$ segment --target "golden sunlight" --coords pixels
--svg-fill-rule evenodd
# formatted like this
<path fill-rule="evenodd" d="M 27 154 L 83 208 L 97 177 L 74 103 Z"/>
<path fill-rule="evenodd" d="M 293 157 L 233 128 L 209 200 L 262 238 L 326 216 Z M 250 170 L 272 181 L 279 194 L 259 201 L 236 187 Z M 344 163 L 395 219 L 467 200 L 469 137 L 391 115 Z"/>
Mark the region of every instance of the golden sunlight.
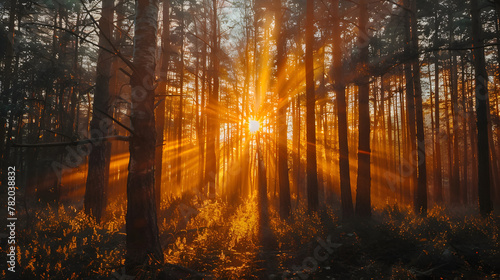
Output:
<path fill-rule="evenodd" d="M 249 131 L 253 133 L 258 131 L 260 127 L 260 125 L 259 121 L 255 120 L 251 120 L 253 119 L 249 120 Z"/>

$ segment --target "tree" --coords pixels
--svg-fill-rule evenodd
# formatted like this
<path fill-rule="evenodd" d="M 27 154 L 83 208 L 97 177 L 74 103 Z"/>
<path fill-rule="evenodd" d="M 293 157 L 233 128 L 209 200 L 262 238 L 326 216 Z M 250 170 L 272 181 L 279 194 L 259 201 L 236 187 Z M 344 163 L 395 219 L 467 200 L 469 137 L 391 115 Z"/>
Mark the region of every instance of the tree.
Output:
<path fill-rule="evenodd" d="M 425 216 L 427 212 L 427 180 L 426 161 L 425 146 L 424 123 L 423 116 L 422 93 L 420 78 L 420 63 L 418 55 L 418 40 L 417 17 L 417 0 L 411 0 L 411 14 L 412 48 L 412 53 L 416 56 L 413 62 L 413 72 L 414 94 L 416 110 L 417 138 L 418 154 L 417 159 L 418 169 L 418 177 L 415 195 L 415 210 L 422 215 Z"/>
<path fill-rule="evenodd" d="M 277 55 L 276 59 L 277 69 L 276 77 L 277 75 L 276 89 L 279 96 L 277 117 L 278 139 L 277 147 L 278 151 L 278 171 L 280 206 L 280 214 L 282 218 L 289 218 L 291 208 L 290 189 L 288 171 L 287 133 L 286 113 L 288 105 L 288 96 L 286 92 L 284 70 L 286 65 L 285 52 L 285 31 L 283 25 L 283 11 L 281 5 L 281 0 L 275 0 L 275 24 L 277 40 Z"/>
<path fill-rule="evenodd" d="M 308 206 L 309 211 L 316 211 L 318 207 L 318 187 L 317 170 L 316 147 L 315 114 L 315 105 L 316 101 L 315 94 L 314 71 L 313 51 L 314 39 L 314 0 L 307 0 L 306 11 L 306 33 L 305 37 L 306 45 L 305 61 L 306 77 L 306 108 L 307 158 L 307 184 Z"/>
<path fill-rule="evenodd" d="M 169 9 L 170 5 L 170 0 L 163 0 L 163 29 L 161 37 L 161 48 L 160 77 L 159 85 L 157 89 L 157 96 L 159 100 L 159 103 L 156 109 L 156 138 L 155 165 L 155 189 L 157 213 L 160 208 L 162 193 L 162 177 L 164 132 L 166 109 L 167 88 L 168 78 L 168 67 L 170 56 L 170 13 Z"/>
<path fill-rule="evenodd" d="M 413 155 L 417 151 L 416 128 L 415 97 L 414 80 L 412 68 L 413 55 L 412 50 L 412 29 L 411 31 L 412 18 L 411 5 L 410 0 L 404 0 L 405 16 L 404 27 L 405 36 L 404 51 L 407 56 L 412 58 L 412 60 L 408 60 L 404 65 L 404 71 L 406 87 L 406 105 L 407 125 L 408 131 L 407 136 L 409 147 L 409 151 L 405 154 L 410 164 L 411 176 L 409 181 L 408 190 L 412 188 L 416 189 L 417 179 L 418 175 L 417 168 L 417 162 Z"/>
<path fill-rule="evenodd" d="M 97 72 L 92 116 L 92 120 L 90 124 L 90 131 L 97 131 L 102 133 L 102 137 L 106 137 L 110 135 L 111 121 L 108 116 L 111 115 L 111 106 L 110 85 L 112 53 L 110 53 L 111 45 L 112 24 L 114 13 L 114 0 L 103 0 L 101 17 L 99 21 L 99 50 L 96 73 Z M 84 199 L 85 213 L 93 216 L 99 223 L 105 211 L 109 178 L 109 174 L 111 151 L 110 143 L 105 140 L 95 142 L 89 155 L 88 168 L 88 173 Z"/>
<path fill-rule="evenodd" d="M 339 147 L 339 159 L 340 181 L 340 186 L 342 209 L 342 213 L 343 217 L 351 216 L 354 212 L 351 190 L 350 177 L 349 155 L 348 138 L 347 110 L 346 97 L 346 88 L 343 75 L 341 43 L 342 45 L 339 14 L 339 1 L 337 0 L 333 4 L 333 10 L 334 14 L 332 30 L 333 36 L 333 62 L 332 73 L 334 81 L 334 89 L 336 94 L 337 114 L 338 124 L 337 128 Z"/>
<path fill-rule="evenodd" d="M 182 150 L 183 120 L 183 114 L 184 92 L 184 41 L 185 37 L 184 30 L 184 1 L 181 1 L 180 6 L 180 43 L 179 66 L 178 73 L 180 77 L 179 86 L 180 90 L 179 97 L 179 112 L 176 120 L 177 134 L 177 151 L 176 166 L 176 172 L 177 186 L 182 189 Z"/>
<path fill-rule="evenodd" d="M 207 114 L 207 153 L 206 157 L 205 180 L 210 198 L 214 198 L 216 193 L 215 186 L 217 172 L 216 149 L 216 141 L 219 128 L 217 110 L 218 106 L 219 84 L 219 77 L 218 73 L 219 63 L 217 51 L 218 51 L 218 43 L 217 4 L 217 0 L 213 0 L 212 36 L 211 49 L 212 74 L 213 82 L 212 89 L 208 97 Z"/>
<path fill-rule="evenodd" d="M 435 99 L 434 103 L 435 134 L 436 135 L 435 142 L 435 149 L 434 160 L 436 163 L 436 170 L 434 170 L 435 178 L 435 186 L 434 191 L 435 201 L 439 204 L 443 202 L 442 183 L 441 149 L 440 132 L 440 106 L 439 97 L 440 93 L 439 76 L 439 59 L 438 52 L 435 52 L 434 57 L 434 87 L 435 93 L 434 97 Z M 436 48 L 439 46 L 439 25 L 440 19 L 438 16 L 439 1 L 435 1 L 434 20 L 434 28 L 435 32 L 433 40 L 433 47 Z"/>
<path fill-rule="evenodd" d="M 471 0 L 472 34 L 475 74 L 475 88 L 476 110 L 477 134 L 478 177 L 478 194 L 480 211 L 481 215 L 486 216 L 490 214 L 492 210 L 492 205 L 490 195 L 490 157 L 488 141 L 488 122 L 487 117 L 488 111 L 488 76 L 486 69 L 482 33 L 482 29 L 480 13 L 480 8 L 478 4 L 478 0 Z"/>
<path fill-rule="evenodd" d="M 370 161 L 370 128 L 371 126 L 369 102 L 369 92 L 368 59 L 368 55 L 369 37 L 367 31 L 368 15 L 367 4 L 367 0 L 361 0 L 359 4 L 360 13 L 359 16 L 359 23 L 358 46 L 360 49 L 358 71 L 360 75 L 358 83 L 359 91 L 359 120 L 358 159 L 358 168 L 356 202 L 356 215 L 363 217 L 367 217 L 371 216 L 371 196 L 370 192 L 371 186 Z"/>
<path fill-rule="evenodd" d="M 155 59 L 158 5 L 158 0 L 138 0 L 136 6 L 135 35 L 132 76 L 130 81 L 132 90 L 132 98 L 131 127 L 134 133 L 130 137 L 130 144 L 129 148 L 130 154 L 127 185 L 126 246 L 127 250 L 126 257 L 126 265 L 127 273 L 135 275 L 139 266 L 147 263 L 149 256 L 158 262 L 163 262 L 163 255 L 158 234 L 154 179 L 155 171 L 155 147 L 156 143 L 154 109 L 154 97 Z"/>

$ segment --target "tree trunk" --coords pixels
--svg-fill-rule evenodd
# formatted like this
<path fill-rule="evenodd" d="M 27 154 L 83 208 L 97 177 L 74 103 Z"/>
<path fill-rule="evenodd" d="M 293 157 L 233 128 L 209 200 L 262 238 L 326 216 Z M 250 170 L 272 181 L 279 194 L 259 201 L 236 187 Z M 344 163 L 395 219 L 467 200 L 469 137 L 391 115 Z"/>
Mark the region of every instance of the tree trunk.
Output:
<path fill-rule="evenodd" d="M 85 213 L 93 216 L 99 223 L 105 212 L 109 179 L 109 174 L 111 150 L 111 146 L 108 141 L 104 140 L 95 143 L 91 148 L 88 161 L 88 173 L 84 199 Z M 97 68 L 97 74 L 92 115 L 92 119 L 90 125 L 90 133 L 97 133 L 101 137 L 106 137 L 110 135 L 110 130 L 112 126 L 112 120 L 108 118 L 105 114 L 112 115 L 111 106 L 110 88 L 111 64 L 112 54 L 102 49 L 99 49 Z M 102 3 L 102 13 L 99 22 L 99 45 L 109 50 L 112 31 L 114 12 L 114 0 L 104 0 Z"/>
<path fill-rule="evenodd" d="M 218 60 L 217 53 L 218 47 L 217 40 L 218 42 L 217 27 L 217 0 L 213 0 L 213 13 L 214 13 L 212 21 L 212 39 L 211 54 L 213 78 L 213 86 L 208 98 L 207 123 L 208 130 L 207 133 L 207 153 L 206 157 L 205 180 L 208 190 L 210 198 L 215 198 L 216 191 L 215 189 L 215 185 L 217 174 L 216 147 L 216 140 L 219 128 L 217 112 L 218 104 L 218 92 L 219 88 L 218 69 Z"/>
<path fill-rule="evenodd" d="M 488 123 L 487 119 L 488 87 L 488 76 L 486 70 L 485 58 L 484 53 L 484 48 L 479 46 L 483 45 L 482 30 L 480 13 L 480 9 L 478 5 L 478 0 L 471 0 L 472 32 L 473 46 L 476 47 L 473 51 L 474 55 L 475 79 L 476 116 L 477 120 L 477 130 L 478 134 L 477 139 L 478 163 L 478 190 L 480 211 L 481 215 L 486 216 L 490 214 L 492 210 L 492 204 L 490 194 L 490 155 L 488 141 Z"/>
<path fill-rule="evenodd" d="M 418 174 L 417 173 L 417 162 L 415 162 L 414 154 L 417 149 L 416 129 L 415 124 L 416 124 L 415 103 L 414 78 L 412 68 L 413 63 L 409 60 L 404 66 L 406 89 L 407 124 L 409 145 L 409 150 L 406 155 L 408 162 L 410 171 L 409 178 L 410 185 L 406 188 L 414 188 L 411 195 L 415 195 Z M 404 16 L 406 16 L 404 25 L 405 29 L 405 42 L 404 51 L 407 56 L 413 59 L 412 46 L 412 37 L 411 28 L 412 14 L 410 10 L 411 8 L 411 0 L 404 0 L 404 6 L 408 9 Z"/>
<path fill-rule="evenodd" d="M 318 207 L 318 187 L 317 170 L 316 147 L 315 114 L 315 95 L 313 51 L 314 39 L 314 0 L 307 0 L 306 11 L 306 34 L 305 38 L 306 42 L 305 65 L 306 71 L 306 106 L 307 110 L 306 114 L 307 152 L 307 184 L 308 206 L 309 211 L 316 211 Z"/>
<path fill-rule="evenodd" d="M 280 211 L 280 216 L 285 219 L 289 217 L 291 208 L 290 189 L 288 171 L 287 133 L 287 128 L 286 115 L 288 104 L 288 97 L 285 85 L 285 73 L 284 73 L 286 61 L 285 54 L 286 53 L 285 46 L 285 31 L 283 25 L 283 11 L 281 5 L 281 0 L 275 0 L 275 25 L 277 40 L 277 55 L 276 59 L 277 67 L 276 77 L 277 75 L 276 89 L 279 96 L 277 118 L 277 126 L 278 140 L 277 144 L 278 152 L 278 171 L 279 189 Z"/>
<path fill-rule="evenodd" d="M 334 38 L 333 49 L 333 70 L 334 87 L 336 95 L 337 115 L 338 124 L 337 128 L 337 132 L 339 144 L 339 152 L 340 186 L 342 214 L 344 218 L 351 216 L 354 212 L 351 190 L 350 175 L 348 137 L 347 111 L 346 96 L 346 89 L 343 75 L 342 60 L 340 20 L 338 19 L 339 13 L 339 1 L 337 0 L 333 2 L 334 15 L 333 30 L 332 30 Z"/>
<path fill-rule="evenodd" d="M 434 86 L 435 90 L 434 103 L 435 135 L 435 158 L 436 164 L 435 177 L 435 188 L 434 190 L 435 200 L 437 204 L 441 204 L 443 202 L 442 181 L 441 143 L 440 124 L 439 101 L 440 97 L 439 66 L 439 62 L 438 51 L 434 55 Z M 437 11 L 438 3 L 436 1 L 436 7 L 434 19 L 434 27 L 435 31 L 433 47 L 436 48 L 438 47 L 439 33 L 439 20 Z"/>
<path fill-rule="evenodd" d="M 451 105 L 452 113 L 452 118 L 453 130 L 452 134 L 453 146 L 453 151 L 451 156 L 452 162 L 451 177 L 450 184 L 450 201 L 452 205 L 459 205 L 460 201 L 460 184 L 459 163 L 458 148 L 459 138 L 458 134 L 459 130 L 458 125 L 458 116 L 459 112 L 458 103 L 458 79 L 456 55 L 450 50 L 450 90 L 452 106 Z M 450 30 L 449 34 L 450 38 L 450 43 L 452 46 L 454 42 L 453 25 L 453 16 L 450 10 L 448 17 L 448 26 Z"/>
<path fill-rule="evenodd" d="M 424 216 L 427 214 L 427 178 L 426 163 L 425 142 L 423 110 L 422 99 L 422 91 L 420 77 L 420 63 L 418 55 L 418 40 L 417 17 L 417 0 L 411 0 L 411 10 L 412 48 L 412 53 L 417 56 L 413 63 L 413 73 L 414 93 L 416 109 L 416 115 L 418 150 L 417 162 L 418 162 L 418 175 L 415 197 L 416 195 L 415 204 L 415 208 L 416 212 Z"/>
<path fill-rule="evenodd" d="M 461 101 L 462 109 L 462 123 L 463 137 L 464 149 L 463 156 L 464 160 L 463 167 L 463 187 L 461 190 L 461 200 L 463 205 L 468 205 L 468 191 L 469 187 L 468 164 L 469 161 L 468 156 L 468 142 L 467 138 L 468 134 L 467 127 L 467 119 L 468 113 L 466 107 L 466 98 L 467 93 L 466 80 L 466 70 L 465 72 L 466 65 L 465 60 L 465 56 L 462 56 L 461 59 L 462 81 L 462 97 Z"/>
<path fill-rule="evenodd" d="M 359 7 L 360 11 L 359 18 L 359 24 L 358 45 L 360 49 L 360 59 L 358 69 L 360 76 L 358 85 L 359 89 L 359 125 L 358 148 L 358 167 L 357 182 L 356 205 L 356 215 L 363 217 L 367 217 L 371 216 L 371 183 L 370 160 L 371 153 L 370 146 L 370 124 L 369 91 L 368 56 L 369 36 L 367 32 L 368 15 L 367 4 L 367 0 L 361 0 Z"/>
<path fill-rule="evenodd" d="M 184 32 L 184 3 L 185 2 L 181 1 L 181 14 L 180 25 L 181 33 L 180 37 L 181 42 L 180 47 L 180 67 L 179 71 L 180 79 L 179 109 L 177 119 L 177 142 L 176 169 L 177 167 L 176 174 L 177 186 L 182 192 L 184 187 L 182 183 L 182 150 L 183 120 L 183 116 L 184 82 L 184 41 L 185 37 Z"/>
<path fill-rule="evenodd" d="M 160 103 L 156 109 L 156 137 L 155 160 L 155 196 L 157 213 L 159 213 L 161 204 L 162 190 L 162 175 L 164 139 L 164 133 L 166 109 L 166 101 L 168 78 L 168 67 L 170 56 L 170 21 L 169 14 L 170 0 L 164 0 L 163 5 L 163 29 L 161 37 L 161 57 L 160 74 L 159 72 L 160 79 L 157 91 L 157 98 Z"/>
<path fill-rule="evenodd" d="M 132 128 L 134 132 L 131 136 L 129 148 L 130 154 L 127 185 L 126 243 L 126 266 L 127 274 L 134 275 L 138 273 L 141 265 L 151 262 L 163 262 L 163 255 L 158 234 L 154 179 L 155 147 L 156 143 L 154 111 L 154 80 L 158 6 L 157 0 L 138 0 L 136 5 L 135 34 L 133 63 L 134 67 L 131 79 L 132 96 L 131 100 L 132 110 L 130 119 Z"/>

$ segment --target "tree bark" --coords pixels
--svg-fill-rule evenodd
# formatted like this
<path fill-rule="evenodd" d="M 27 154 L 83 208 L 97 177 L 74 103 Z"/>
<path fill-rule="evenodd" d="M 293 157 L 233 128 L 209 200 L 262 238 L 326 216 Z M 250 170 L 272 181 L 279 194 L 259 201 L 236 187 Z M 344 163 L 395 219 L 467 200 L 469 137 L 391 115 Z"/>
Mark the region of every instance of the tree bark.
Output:
<path fill-rule="evenodd" d="M 414 154 L 417 150 L 416 127 L 415 98 L 414 80 L 412 68 L 413 64 L 412 61 L 408 61 L 404 66 L 406 89 L 406 100 L 408 137 L 409 150 L 405 156 L 408 161 L 410 171 L 409 178 L 410 185 L 406 188 L 413 189 L 414 193 L 410 193 L 415 200 L 418 173 L 417 173 L 418 163 L 415 161 Z M 408 57 L 412 57 L 412 36 L 411 23 L 412 19 L 411 4 L 410 0 L 405 0 L 404 5 L 406 9 L 404 26 L 405 30 L 405 41 L 404 52 Z"/>
<path fill-rule="evenodd" d="M 98 223 L 104 215 L 107 201 L 107 195 L 109 180 L 109 174 L 111 151 L 111 145 L 107 140 L 95 142 L 91 147 L 88 162 L 88 173 L 84 199 L 85 213 L 94 217 Z M 106 115 L 112 115 L 111 108 L 110 83 L 112 54 L 102 49 L 99 49 L 97 68 L 97 74 L 92 115 L 92 119 L 90 123 L 90 133 L 98 133 L 105 137 L 109 136 L 112 125 L 112 120 Z M 110 49 L 114 12 L 114 0 L 104 0 L 102 3 L 102 13 L 99 22 L 99 45 L 107 49 Z"/>
<path fill-rule="evenodd" d="M 346 88 L 343 75 L 342 62 L 342 56 L 341 43 L 342 45 L 339 14 L 339 0 L 335 0 L 333 4 L 334 19 L 333 26 L 333 65 L 332 72 L 333 70 L 334 87 L 336 95 L 337 115 L 338 124 L 337 129 L 337 133 L 339 145 L 339 163 L 341 203 L 343 218 L 349 217 L 354 213 L 350 180 L 350 171 L 348 139 L 347 109 L 346 98 Z"/>
<path fill-rule="evenodd" d="M 477 128 L 478 174 L 478 190 L 480 213 L 484 216 L 489 215 L 492 211 L 492 204 L 490 194 L 490 154 L 488 142 L 488 122 L 487 118 L 488 90 L 488 76 L 485 63 L 484 48 L 476 46 L 483 46 L 482 29 L 480 11 L 478 0 L 471 0 L 472 32 L 473 45 L 477 47 L 473 51 L 474 56 L 475 78 L 476 117 L 477 123 Z"/>
<path fill-rule="evenodd" d="M 434 103 L 435 134 L 435 153 L 436 169 L 434 173 L 436 177 L 435 180 L 435 188 L 434 190 L 435 202 L 440 205 L 443 201 L 442 184 L 442 173 L 441 150 L 441 145 L 440 122 L 440 111 L 439 107 L 440 101 L 439 67 L 439 62 L 438 51 L 434 55 L 434 86 L 435 90 Z M 439 5 L 437 1 L 436 3 L 434 19 L 434 28 L 435 32 L 434 39 L 434 48 L 438 48 L 439 32 L 439 26 L 438 9 Z"/>
<path fill-rule="evenodd" d="M 130 153 L 129 170 L 127 184 L 126 245 L 126 266 L 127 274 L 134 275 L 138 273 L 140 266 L 150 262 L 163 262 L 163 255 L 158 234 L 154 179 L 155 171 L 154 167 L 156 138 L 154 112 L 154 81 L 158 4 L 158 0 L 138 0 L 136 4 L 135 33 L 133 64 L 134 68 L 131 79 L 132 99 L 131 125 L 134 132 L 131 136 L 129 149 Z"/>
<path fill-rule="evenodd" d="M 462 113 L 462 124 L 464 149 L 463 158 L 464 158 L 463 167 L 463 187 L 461 190 L 461 201 L 463 205 L 468 205 L 468 191 L 469 187 L 468 166 L 469 159 L 468 158 L 468 142 L 467 138 L 468 134 L 467 127 L 467 118 L 468 114 L 466 104 L 467 87 L 466 86 L 466 73 L 465 68 L 466 70 L 465 56 L 462 56 L 461 59 L 462 81 L 462 97 L 461 102 L 463 115 Z"/>
<path fill-rule="evenodd" d="M 371 183 L 370 160 L 371 155 L 370 144 L 370 126 L 371 126 L 369 102 L 369 92 L 368 59 L 369 36 L 367 32 L 368 15 L 367 4 L 367 0 L 361 0 L 359 4 L 360 13 L 359 16 L 359 24 L 358 45 L 360 49 L 360 58 L 358 68 L 360 75 L 358 84 L 359 90 L 359 127 L 358 150 L 358 167 L 357 182 L 356 205 L 356 215 L 363 217 L 367 217 L 371 216 Z"/>
<path fill-rule="evenodd" d="M 184 3 L 185 2 L 181 1 L 181 12 L 180 27 L 181 33 L 180 37 L 181 42 L 180 49 L 180 67 L 179 71 L 180 79 L 179 109 L 177 119 L 177 142 L 176 169 L 177 167 L 176 174 L 177 186 L 184 192 L 182 181 L 182 152 L 183 122 L 183 116 L 184 82 L 184 41 L 185 37 L 184 32 Z"/>
<path fill-rule="evenodd" d="M 211 53 L 213 80 L 213 86 L 208 98 L 207 123 L 208 130 L 207 133 L 207 153 L 206 157 L 205 180 L 208 190 L 210 198 L 215 198 L 216 192 L 215 185 L 217 174 L 216 146 L 216 140 L 219 128 L 217 111 L 218 105 L 219 78 L 218 75 L 218 63 L 219 63 L 217 54 L 218 46 L 217 17 L 217 0 L 213 0 L 212 38 Z"/>
<path fill-rule="evenodd" d="M 280 216 L 285 219 L 289 217 L 291 209 L 290 189 L 288 171 L 287 133 L 286 111 L 288 106 L 288 97 L 285 85 L 285 73 L 284 73 L 286 61 L 285 54 L 286 53 L 285 46 L 285 31 L 283 25 L 283 11 L 281 5 L 281 0 L 275 0 L 275 24 L 277 40 L 277 55 L 276 59 L 277 67 L 276 77 L 277 75 L 276 89 L 279 96 L 277 117 L 278 147 L 278 169 L 280 212 Z"/>
<path fill-rule="evenodd" d="M 415 211 L 425 217 L 427 213 L 427 175 L 426 164 L 424 120 L 423 115 L 422 92 L 420 77 L 420 63 L 418 55 L 418 40 L 417 17 L 417 0 L 411 0 L 411 11 L 412 47 L 412 51 L 416 56 L 416 57 L 413 63 L 413 74 L 414 92 L 416 111 L 417 136 L 418 154 L 417 158 L 418 170 L 418 175 L 415 197 Z"/>
<path fill-rule="evenodd" d="M 161 203 L 162 191 L 162 174 L 163 158 L 165 117 L 166 113 L 166 97 L 159 97 L 160 103 L 156 109 L 156 135 L 155 160 L 155 196 L 157 213 L 159 213 Z M 167 95 L 168 93 L 167 89 L 168 83 L 168 66 L 170 58 L 170 20 L 169 15 L 170 0 L 163 0 L 163 28 L 161 38 L 161 57 L 160 74 L 159 72 L 160 79 L 157 91 L 157 95 Z"/>
<path fill-rule="evenodd" d="M 452 163 L 450 186 L 450 196 L 451 204 L 455 205 L 459 205 L 460 201 L 460 184 L 459 161 L 458 151 L 459 147 L 458 132 L 459 132 L 458 123 L 458 116 L 459 112 L 458 103 L 458 79 L 457 64 L 456 55 L 450 50 L 450 90 L 452 106 L 451 105 L 452 113 L 452 118 L 453 130 L 452 134 L 453 146 L 453 151 L 451 155 Z M 453 21 L 453 16 L 450 10 L 448 17 L 448 24 L 450 40 L 450 44 L 454 44 Z"/>
<path fill-rule="evenodd" d="M 305 65 L 306 71 L 306 106 L 307 110 L 306 115 L 306 123 L 307 127 L 306 131 L 307 135 L 307 184 L 308 206 L 308 211 L 316 211 L 318 207 L 318 185 L 317 170 L 316 147 L 315 114 L 315 93 L 313 52 L 314 38 L 314 0 L 307 0 L 306 9 L 306 34 L 305 38 L 306 42 Z"/>

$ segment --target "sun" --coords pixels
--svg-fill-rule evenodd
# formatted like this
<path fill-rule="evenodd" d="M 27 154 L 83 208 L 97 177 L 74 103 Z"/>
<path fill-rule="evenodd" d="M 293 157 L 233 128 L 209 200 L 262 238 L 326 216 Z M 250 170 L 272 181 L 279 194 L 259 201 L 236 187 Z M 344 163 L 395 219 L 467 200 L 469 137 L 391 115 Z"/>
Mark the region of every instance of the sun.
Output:
<path fill-rule="evenodd" d="M 258 131 L 260 127 L 260 125 L 259 121 L 251 119 L 250 121 L 249 119 L 249 131 L 253 133 Z"/>

